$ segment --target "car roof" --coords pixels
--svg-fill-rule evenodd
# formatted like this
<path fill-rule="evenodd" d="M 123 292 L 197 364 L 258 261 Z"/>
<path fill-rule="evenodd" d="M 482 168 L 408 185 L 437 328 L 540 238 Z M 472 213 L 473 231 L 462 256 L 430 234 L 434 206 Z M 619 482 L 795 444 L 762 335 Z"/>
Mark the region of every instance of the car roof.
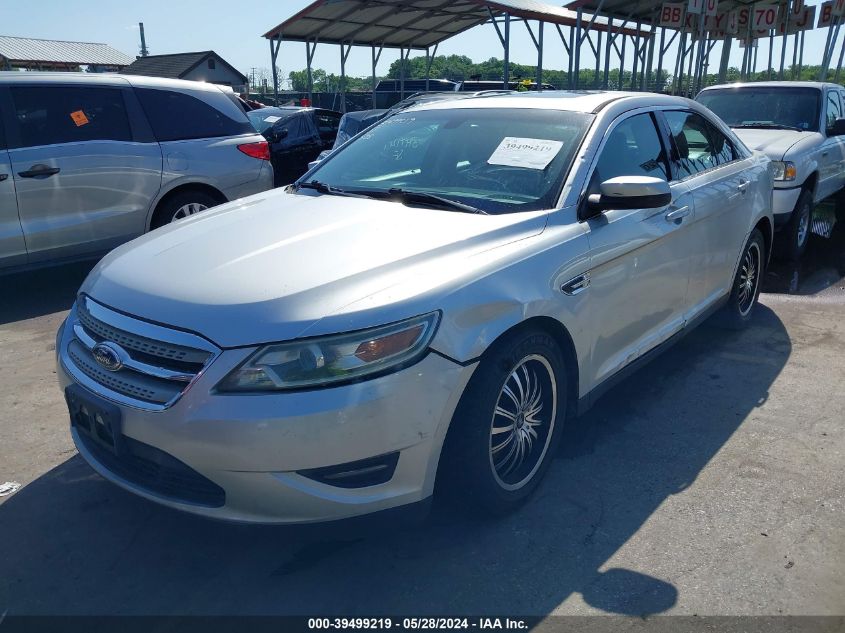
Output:
<path fill-rule="evenodd" d="M 692 102 L 686 98 L 655 93 L 611 91 L 548 91 L 544 92 L 526 92 L 507 94 L 492 94 L 476 96 L 469 95 L 465 98 L 459 98 L 455 100 L 430 102 L 415 106 L 416 110 L 429 109 L 472 108 L 518 108 L 547 109 L 589 113 L 596 113 L 612 102 L 624 102 L 627 109 L 666 105 L 670 106 L 689 107 Z"/>
<path fill-rule="evenodd" d="M 806 88 L 821 89 L 825 87 L 832 88 L 842 88 L 839 84 L 828 82 L 802 81 L 763 81 L 761 82 L 741 82 L 720 84 L 708 87 L 702 90 L 702 92 L 709 90 L 730 88 L 731 89 L 755 87 L 753 88 Z"/>
<path fill-rule="evenodd" d="M 177 90 L 185 90 L 219 92 L 228 87 L 204 82 L 143 76 L 139 75 L 124 75 L 113 73 L 50 72 L 0 71 L 0 85 L 7 84 L 26 84 L 30 83 L 44 85 L 57 84 L 92 84 L 118 86 L 126 86 L 156 88 L 167 88 Z"/>

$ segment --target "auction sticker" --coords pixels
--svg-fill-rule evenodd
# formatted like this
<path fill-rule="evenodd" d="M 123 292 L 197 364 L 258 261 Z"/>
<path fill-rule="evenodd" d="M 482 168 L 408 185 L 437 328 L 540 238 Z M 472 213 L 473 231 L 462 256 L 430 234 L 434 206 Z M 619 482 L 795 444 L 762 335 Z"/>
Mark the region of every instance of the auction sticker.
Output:
<path fill-rule="evenodd" d="M 271 124 L 276 122 L 280 120 L 282 118 L 278 116 L 269 116 L 264 119 L 264 121 Z"/>
<path fill-rule="evenodd" d="M 74 122 L 77 127 L 83 126 L 89 123 L 89 120 L 82 109 L 72 112 L 71 111 L 70 116 Z"/>
<path fill-rule="evenodd" d="M 505 137 L 487 161 L 488 164 L 527 168 L 531 169 L 544 170 L 559 152 L 564 144 L 560 141 L 514 137 Z"/>

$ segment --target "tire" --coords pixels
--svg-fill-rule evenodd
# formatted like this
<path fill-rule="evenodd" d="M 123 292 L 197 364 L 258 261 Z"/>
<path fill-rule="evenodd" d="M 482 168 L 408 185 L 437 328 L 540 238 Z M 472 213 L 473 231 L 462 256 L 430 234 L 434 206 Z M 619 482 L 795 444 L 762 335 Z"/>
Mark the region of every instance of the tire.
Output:
<path fill-rule="evenodd" d="M 526 501 L 542 479 L 557 449 L 567 409 L 567 383 L 563 356 L 554 338 L 538 328 L 514 333 L 498 343 L 484 355 L 457 407 L 444 448 L 439 488 L 471 508 L 484 514 L 501 515 L 514 510 Z"/>
<path fill-rule="evenodd" d="M 778 236 L 779 246 L 779 256 L 788 261 L 797 261 L 804 253 L 808 245 L 812 224 L 812 193 L 806 189 L 800 195 L 789 221 Z"/>
<path fill-rule="evenodd" d="M 759 295 L 766 262 L 765 241 L 762 233 L 754 228 L 742 252 L 728 302 L 723 311 L 724 325 L 732 329 L 744 329 L 750 323 Z"/>
<path fill-rule="evenodd" d="M 211 195 L 201 190 L 188 190 L 182 191 L 160 203 L 153 216 L 151 224 L 151 230 L 169 224 L 174 221 L 205 210 L 217 205 L 221 202 Z"/>

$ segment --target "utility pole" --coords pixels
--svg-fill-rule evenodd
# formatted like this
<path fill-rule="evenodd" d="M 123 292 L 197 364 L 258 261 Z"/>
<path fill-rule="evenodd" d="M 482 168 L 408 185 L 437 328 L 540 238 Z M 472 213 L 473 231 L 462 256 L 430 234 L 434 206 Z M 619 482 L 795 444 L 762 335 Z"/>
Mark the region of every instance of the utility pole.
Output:
<path fill-rule="evenodd" d="M 145 57 L 149 56 L 149 52 L 146 43 L 144 26 L 143 22 L 139 22 L 140 40 L 141 44 L 140 53 L 141 57 Z"/>

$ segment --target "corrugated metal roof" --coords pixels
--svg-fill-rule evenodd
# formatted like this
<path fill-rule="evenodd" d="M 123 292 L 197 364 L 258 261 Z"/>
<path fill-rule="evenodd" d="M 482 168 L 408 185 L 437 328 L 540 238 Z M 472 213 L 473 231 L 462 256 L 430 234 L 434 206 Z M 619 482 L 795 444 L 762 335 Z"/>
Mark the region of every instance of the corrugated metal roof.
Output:
<path fill-rule="evenodd" d="M 38 63 L 118 66 L 125 66 L 133 62 L 134 58 L 119 51 L 105 44 L 16 37 L 0 35 L 0 56 L 4 57 L 10 61 L 20 63 L 29 62 Z"/>
<path fill-rule="evenodd" d="M 131 74 L 178 79 L 213 53 L 210 51 L 196 52 L 141 57 L 122 70 L 123 74 Z"/>
<path fill-rule="evenodd" d="M 565 26 L 575 26 L 577 14 L 573 11 L 536 0 L 317 0 L 304 9 L 266 33 L 264 37 L 271 39 L 279 36 L 286 41 L 306 41 L 335 44 L 377 45 L 392 48 L 405 47 L 423 49 L 434 45 L 489 20 L 491 12 L 494 16 L 509 15 L 526 19 L 534 19 Z M 598 17 L 593 26 L 593 30 L 606 30 L 606 21 Z M 636 34 L 635 29 L 629 29 L 627 34 Z"/>

